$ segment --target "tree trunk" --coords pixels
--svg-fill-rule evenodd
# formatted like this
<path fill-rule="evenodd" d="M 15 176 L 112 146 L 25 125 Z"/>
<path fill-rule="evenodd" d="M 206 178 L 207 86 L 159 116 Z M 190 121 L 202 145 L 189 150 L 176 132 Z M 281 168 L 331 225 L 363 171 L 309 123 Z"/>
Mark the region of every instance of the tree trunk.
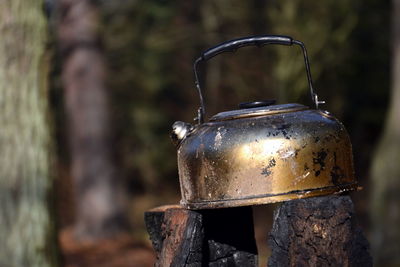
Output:
<path fill-rule="evenodd" d="M 42 9 L 43 1 L 17 0 L 3 0 L 0 4 L 0 31 L 1 35 L 0 50 L 0 162 L 0 266 L 54 266 L 56 262 L 54 227 L 49 207 L 49 193 L 52 187 L 52 181 L 50 173 L 50 135 L 47 117 L 48 107 L 47 84 L 47 63 L 44 56 L 46 43 L 46 23 Z"/>
<path fill-rule="evenodd" d="M 274 213 L 274 218 L 273 227 L 268 239 L 271 249 L 271 255 L 268 261 L 268 266 L 274 267 L 299 266 L 360 266 L 367 267 L 372 266 L 372 259 L 369 253 L 369 245 L 356 221 L 353 204 L 349 196 L 329 195 L 325 196 L 294 200 L 281 203 Z"/>
<path fill-rule="evenodd" d="M 388 265 L 386 264 L 400 265 L 400 193 L 400 122 L 399 124 L 400 116 L 400 0 L 393 0 L 392 17 L 392 84 L 391 101 L 383 133 L 374 156 L 371 173 L 372 183 L 372 196 L 371 211 L 373 256 L 377 264 Z"/>
<path fill-rule="evenodd" d="M 109 237 L 125 229 L 127 225 L 127 221 L 124 215 L 124 193 L 117 171 L 115 160 L 113 156 L 112 129 L 110 120 L 109 93 L 106 87 L 106 66 L 100 42 L 100 36 L 98 31 L 99 23 L 99 13 L 93 1 L 87 0 L 61 0 L 59 12 L 58 39 L 60 51 L 63 59 L 62 81 L 64 89 L 66 112 L 68 122 L 71 163 L 71 168 L 76 196 L 75 201 L 77 208 L 75 233 L 78 240 L 94 240 L 100 238 Z"/>

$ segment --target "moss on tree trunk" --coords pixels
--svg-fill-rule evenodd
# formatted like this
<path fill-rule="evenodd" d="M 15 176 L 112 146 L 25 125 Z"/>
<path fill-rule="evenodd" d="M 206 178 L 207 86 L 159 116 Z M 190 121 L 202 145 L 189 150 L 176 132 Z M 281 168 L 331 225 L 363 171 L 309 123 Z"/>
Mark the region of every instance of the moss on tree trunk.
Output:
<path fill-rule="evenodd" d="M 51 181 L 49 169 L 49 150 L 50 138 L 47 117 L 47 70 L 44 58 L 46 37 L 46 23 L 43 12 L 42 1 L 18 0 L 5 0 L 0 2 L 0 31 L 1 35 L 0 50 L 0 185 L 0 266 L 54 266 L 54 244 L 49 243 L 52 230 L 52 222 L 48 206 L 48 194 L 51 187 Z"/>

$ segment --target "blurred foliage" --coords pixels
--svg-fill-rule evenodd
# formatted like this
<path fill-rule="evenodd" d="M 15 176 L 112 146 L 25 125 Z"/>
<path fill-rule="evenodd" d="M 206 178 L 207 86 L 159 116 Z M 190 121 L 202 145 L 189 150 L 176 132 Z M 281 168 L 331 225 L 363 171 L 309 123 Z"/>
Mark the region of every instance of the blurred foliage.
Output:
<path fill-rule="evenodd" d="M 320 108 L 329 110 L 344 124 L 350 135 L 353 146 L 356 175 L 365 190 L 352 194 L 360 224 L 368 231 L 369 191 L 375 190 L 369 183 L 370 162 L 385 119 L 390 87 L 390 2 L 374 0 L 328 0 L 321 2 L 299 0 L 245 1 L 233 0 L 205 1 L 127 0 L 97 0 L 102 16 L 100 42 L 107 60 L 108 72 L 108 83 L 113 111 L 113 129 L 115 133 L 115 150 L 121 173 L 132 196 L 130 215 L 135 236 L 148 240 L 143 223 L 143 212 L 155 205 L 168 204 L 179 200 L 179 187 L 175 148 L 168 137 L 173 121 L 180 120 L 192 123 L 200 101 L 194 86 L 192 64 L 202 51 L 223 41 L 245 36 L 261 34 L 275 34 L 288 35 L 304 42 L 308 50 L 315 88 L 320 98 L 328 102 Z M 220 111 L 236 109 L 239 102 L 277 98 L 278 103 L 296 102 L 311 105 L 303 59 L 299 47 L 276 46 L 250 47 L 241 49 L 235 53 L 225 53 L 200 66 L 200 76 L 207 107 L 207 118 Z M 60 200 L 60 225 L 65 226 L 74 221 L 74 200 L 70 199 L 74 190 L 68 172 L 67 132 L 60 79 L 60 59 L 56 52 L 53 59 L 57 63 L 50 71 L 52 81 L 51 102 L 55 113 L 59 175 L 57 196 Z M 261 223 L 256 220 L 256 228 L 263 228 L 262 240 L 266 234 L 266 216 L 271 220 L 273 206 L 255 208 L 256 215 L 262 215 Z M 261 256 L 266 245 L 263 240 L 259 247 Z"/>
<path fill-rule="evenodd" d="M 360 223 L 368 230 L 369 194 L 368 180 L 370 161 L 385 118 L 390 86 L 390 52 L 389 48 L 390 18 L 390 2 L 374 0 L 328 0 L 321 2 L 299 0 L 245 1 L 233 0 L 205 1 L 127 0 L 97 0 L 102 13 L 101 42 L 108 64 L 108 84 L 113 110 L 113 126 L 115 133 L 115 149 L 122 175 L 134 199 L 130 213 L 133 223 L 133 230 L 147 240 L 142 223 L 143 211 L 155 205 L 168 204 L 179 199 L 179 187 L 175 148 L 168 137 L 173 121 L 180 120 L 192 123 L 200 103 L 193 81 L 192 64 L 202 51 L 221 42 L 238 37 L 261 34 L 275 34 L 288 35 L 304 42 L 308 50 L 315 88 L 320 98 L 328 102 L 320 108 L 329 110 L 344 124 L 350 135 L 353 146 L 356 175 L 365 190 L 353 194 Z M 207 117 L 221 111 L 236 109 L 239 102 L 269 99 L 277 99 L 279 103 L 296 102 L 311 105 L 303 59 L 299 47 L 267 46 L 260 48 L 250 47 L 241 49 L 235 53 L 225 53 L 200 66 L 200 76 L 207 107 Z M 60 66 L 56 65 L 51 74 L 53 82 L 52 104 L 56 109 L 56 126 L 61 177 L 67 177 L 68 164 L 65 121 L 60 83 Z M 74 190 L 67 180 L 62 178 L 60 194 L 65 194 L 65 187 Z M 70 223 L 72 219 L 61 218 L 62 222 Z"/>
<path fill-rule="evenodd" d="M 191 121 L 197 112 L 198 100 L 193 83 L 192 63 L 202 50 L 225 40 L 255 34 L 278 34 L 289 35 L 304 42 L 308 49 L 315 86 L 322 99 L 327 101 L 326 108 L 342 119 L 353 138 L 357 164 L 363 171 L 368 164 L 370 152 L 380 130 L 385 110 L 389 85 L 389 64 L 388 35 L 389 2 L 373 0 L 364 1 L 330 0 L 319 3 L 301 0 L 267 1 L 241 1 L 237 0 L 205 1 L 153 1 L 117 0 L 113 1 L 100 1 L 103 12 L 103 45 L 108 58 L 109 74 L 109 86 L 112 90 L 112 98 L 114 109 L 114 126 L 117 133 L 116 148 L 122 169 L 133 192 L 152 193 L 178 190 L 175 150 L 168 137 L 170 126 L 175 120 Z M 261 48 L 245 48 L 234 54 L 225 54 L 213 59 L 201 68 L 202 83 L 209 115 L 219 111 L 236 108 L 237 103 L 259 99 L 278 98 L 278 102 L 304 102 L 310 104 L 304 65 L 300 48 L 274 46 Z"/>
<path fill-rule="evenodd" d="M 312 60 L 312 65 L 313 75 L 317 88 L 320 88 L 317 93 L 321 92 L 333 105 L 336 112 L 343 110 L 343 102 L 341 98 L 343 91 L 346 87 L 346 83 L 340 77 L 340 73 L 334 70 L 346 64 L 346 59 L 351 51 L 348 40 L 355 28 L 359 15 L 356 13 L 349 13 L 349 10 L 353 10 L 355 2 L 343 0 L 339 1 L 325 1 L 324 4 L 316 5 L 310 2 L 297 0 L 293 1 L 281 1 L 267 12 L 268 16 L 273 22 L 275 32 L 283 32 L 291 36 L 298 36 L 307 45 L 309 56 Z M 308 86 L 304 73 L 304 66 L 301 53 L 292 54 L 280 48 L 277 52 L 278 62 L 274 72 L 276 78 L 277 86 L 284 100 L 295 99 L 299 98 L 304 93 Z M 312 13 L 308 12 L 297 12 L 300 10 L 312 10 Z M 334 90 L 335 94 L 324 93 L 330 92 Z"/>

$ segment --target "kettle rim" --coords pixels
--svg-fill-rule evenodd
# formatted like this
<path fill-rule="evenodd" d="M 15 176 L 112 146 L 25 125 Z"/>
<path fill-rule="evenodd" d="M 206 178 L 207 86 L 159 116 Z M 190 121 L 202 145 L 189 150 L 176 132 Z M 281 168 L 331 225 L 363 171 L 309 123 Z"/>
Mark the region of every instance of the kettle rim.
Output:
<path fill-rule="evenodd" d="M 310 109 L 309 107 L 301 104 L 293 103 L 286 104 L 282 104 L 265 106 L 252 108 L 233 110 L 228 111 L 220 112 L 213 116 L 208 120 L 211 122 L 216 122 L 221 121 L 232 120 L 241 118 L 245 118 L 262 116 L 292 112 L 300 111 Z"/>

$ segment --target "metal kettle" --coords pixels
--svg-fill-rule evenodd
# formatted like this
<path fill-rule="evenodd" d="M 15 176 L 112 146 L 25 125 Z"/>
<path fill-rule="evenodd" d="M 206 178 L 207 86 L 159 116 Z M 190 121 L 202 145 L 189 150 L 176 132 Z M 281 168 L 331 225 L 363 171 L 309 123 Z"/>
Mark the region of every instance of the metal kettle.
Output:
<path fill-rule="evenodd" d="M 348 135 L 343 125 L 327 111 L 321 111 L 318 107 L 321 102 L 314 91 L 306 48 L 303 43 L 290 37 L 275 35 L 265 35 L 241 38 L 222 43 L 205 51 L 194 63 L 195 84 L 201 99 L 195 126 L 184 122 L 174 122 L 172 136 L 177 148 L 179 177 L 182 197 L 181 204 L 188 209 L 204 209 L 263 204 L 307 197 L 337 193 L 357 189 L 357 184 L 354 174 L 351 143 Z M 197 70 L 198 64 L 224 52 L 233 51 L 245 46 L 262 46 L 267 44 L 296 45 L 301 47 L 304 57 L 306 71 L 312 99 L 315 109 L 296 103 L 275 105 L 268 101 L 261 101 L 241 104 L 240 109 L 218 113 L 210 118 L 208 122 L 204 121 L 205 108 Z"/>

